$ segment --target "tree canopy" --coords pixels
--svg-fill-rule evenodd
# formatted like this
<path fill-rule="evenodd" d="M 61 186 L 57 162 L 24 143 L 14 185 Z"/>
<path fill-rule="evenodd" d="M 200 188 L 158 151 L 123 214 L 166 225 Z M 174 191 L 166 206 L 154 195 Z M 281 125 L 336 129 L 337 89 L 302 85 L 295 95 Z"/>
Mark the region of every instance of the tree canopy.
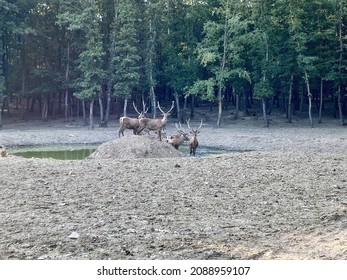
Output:
<path fill-rule="evenodd" d="M 127 100 L 147 102 L 155 117 L 156 101 L 169 102 L 176 99 L 177 114 L 180 107 L 195 106 L 200 103 L 205 102 L 218 108 L 217 126 L 222 125 L 221 116 L 223 109 L 234 105 L 236 119 L 240 108 L 246 114 L 255 108 L 263 114 L 265 127 L 269 124 L 267 118 L 275 106 L 286 113 L 290 123 L 292 113 L 305 112 L 313 123 L 312 114 L 319 114 L 319 122 L 323 110 L 339 119 L 342 125 L 347 111 L 345 94 L 347 81 L 346 38 L 347 0 L 246 0 L 68 0 L 0 0 L 0 102 L 3 114 L 10 113 L 10 102 L 16 100 L 23 117 L 28 110 L 41 111 L 43 121 L 54 114 L 64 114 L 66 121 L 84 114 L 89 107 L 91 123 L 95 108 L 100 115 L 100 122 L 107 124 L 110 113 L 121 114 L 119 108 L 123 108 L 126 115 Z"/>

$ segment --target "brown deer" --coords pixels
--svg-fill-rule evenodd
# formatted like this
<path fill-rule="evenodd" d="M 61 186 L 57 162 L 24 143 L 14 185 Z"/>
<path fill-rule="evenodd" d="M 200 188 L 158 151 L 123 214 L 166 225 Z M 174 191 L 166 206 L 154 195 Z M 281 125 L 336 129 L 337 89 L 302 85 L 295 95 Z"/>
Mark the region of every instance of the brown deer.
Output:
<path fill-rule="evenodd" d="M 198 147 L 198 141 L 197 136 L 200 132 L 201 127 L 203 122 L 201 118 L 201 121 L 200 126 L 196 129 L 192 129 L 190 126 L 190 118 L 187 122 L 188 127 L 192 135 L 193 136 L 189 137 L 189 141 L 190 155 L 191 155 L 195 156 L 197 147 Z"/>
<path fill-rule="evenodd" d="M 119 131 L 118 133 L 120 138 L 121 134 L 122 134 L 123 137 L 125 129 L 132 129 L 135 136 L 137 133 L 138 128 L 139 130 L 139 120 L 145 117 L 146 112 L 147 114 L 148 108 L 146 110 L 146 106 L 147 105 L 143 104 L 143 110 L 145 111 L 139 112 L 138 110 L 134 102 L 133 101 L 133 106 L 135 110 L 138 114 L 138 118 L 122 117 L 119 120 L 120 126 Z"/>
<path fill-rule="evenodd" d="M 188 141 L 189 139 L 187 133 L 183 130 L 180 121 L 179 123 L 179 127 L 176 122 L 175 124 L 178 134 L 172 135 L 167 137 L 167 142 L 172 145 L 175 149 L 178 149 L 181 144 L 185 141 Z"/>
<path fill-rule="evenodd" d="M 158 108 L 161 112 L 163 116 L 161 119 L 143 118 L 139 119 L 139 128 L 137 131 L 137 135 L 145 129 L 151 130 L 155 130 L 157 132 L 159 140 L 162 141 L 161 134 L 162 130 L 164 129 L 171 111 L 174 109 L 174 101 L 172 101 L 172 105 L 170 109 L 166 112 L 164 112 L 160 106 L 159 101 L 158 104 Z"/>

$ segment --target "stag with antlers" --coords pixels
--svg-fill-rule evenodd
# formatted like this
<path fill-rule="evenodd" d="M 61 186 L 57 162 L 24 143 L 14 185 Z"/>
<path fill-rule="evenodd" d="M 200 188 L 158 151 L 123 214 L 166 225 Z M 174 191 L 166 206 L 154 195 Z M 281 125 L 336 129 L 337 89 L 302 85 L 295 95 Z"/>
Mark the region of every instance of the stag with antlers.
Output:
<path fill-rule="evenodd" d="M 175 124 L 178 134 L 168 136 L 167 138 L 167 142 L 172 145 L 175 149 L 178 149 L 181 144 L 185 141 L 188 141 L 189 139 L 187 134 L 183 129 L 180 122 L 179 121 L 179 126 L 176 122 Z"/>
<path fill-rule="evenodd" d="M 192 135 L 193 136 L 189 137 L 189 142 L 190 155 L 191 155 L 195 156 L 197 147 L 198 147 L 198 141 L 197 136 L 200 132 L 201 127 L 203 122 L 201 118 L 201 121 L 200 126 L 196 129 L 192 129 L 190 126 L 190 118 L 187 122 L 187 125 Z"/>
<path fill-rule="evenodd" d="M 125 129 L 132 129 L 134 134 L 135 135 L 136 135 L 139 128 L 140 127 L 139 122 L 140 119 L 144 118 L 148 110 L 148 107 L 146 110 L 146 106 L 147 105 L 143 104 L 143 111 L 141 112 L 139 112 L 135 104 L 135 102 L 133 102 L 133 106 L 135 110 L 138 114 L 138 118 L 122 117 L 119 120 L 120 126 L 118 134 L 120 138 L 121 134 L 124 136 L 124 133 Z"/>
<path fill-rule="evenodd" d="M 145 129 L 151 130 L 155 130 L 157 132 L 159 140 L 162 141 L 161 134 L 162 130 L 164 129 L 171 111 L 174 109 L 174 101 L 172 101 L 172 105 L 170 109 L 166 112 L 164 112 L 160 106 L 159 101 L 158 104 L 158 108 L 161 112 L 163 116 L 161 119 L 143 118 L 139 119 L 139 128 L 137 131 L 138 134 Z"/>

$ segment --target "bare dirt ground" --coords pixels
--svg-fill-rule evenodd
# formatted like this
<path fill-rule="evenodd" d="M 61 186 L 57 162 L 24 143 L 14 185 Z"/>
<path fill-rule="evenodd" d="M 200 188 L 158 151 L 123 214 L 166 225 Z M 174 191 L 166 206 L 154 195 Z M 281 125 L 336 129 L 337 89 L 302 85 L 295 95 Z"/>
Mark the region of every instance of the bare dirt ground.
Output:
<path fill-rule="evenodd" d="M 246 118 L 235 121 L 226 113 L 222 128 L 215 129 L 213 118 L 205 120 L 199 139 L 200 145 L 228 149 L 234 152 L 219 155 L 190 157 L 118 158 L 97 157 L 78 161 L 62 161 L 50 159 L 25 159 L 11 155 L 0 159 L 0 199 L 0 259 L 220 259 L 347 259 L 347 128 L 340 126 L 337 120 L 327 120 L 311 129 L 306 119 L 297 119 L 291 124 L 286 123 L 283 117 L 272 117 L 270 128 L 264 128 L 261 119 Z M 97 128 L 90 130 L 77 124 L 66 124 L 59 120 L 46 123 L 39 121 L 6 123 L 0 133 L 0 144 L 8 147 L 22 145 L 45 145 L 69 143 L 103 143 L 117 138 L 118 123 L 114 120 L 108 128 Z M 134 138 L 131 131 L 126 131 L 127 146 L 131 146 Z M 170 119 L 166 131 L 169 135 L 174 130 L 174 119 Z M 200 120 L 198 116 L 195 120 L 197 125 Z"/>

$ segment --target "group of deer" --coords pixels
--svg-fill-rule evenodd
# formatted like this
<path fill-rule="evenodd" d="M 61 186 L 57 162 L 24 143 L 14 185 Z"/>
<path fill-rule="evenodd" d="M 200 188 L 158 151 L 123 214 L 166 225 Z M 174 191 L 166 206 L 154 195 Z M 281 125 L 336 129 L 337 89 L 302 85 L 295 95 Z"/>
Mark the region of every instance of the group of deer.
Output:
<path fill-rule="evenodd" d="M 164 129 L 171 111 L 174 109 L 174 101 L 172 101 L 171 107 L 167 112 L 163 111 L 158 101 L 158 108 L 162 114 L 162 118 L 146 118 L 145 115 L 149 109 L 143 104 L 143 111 L 139 112 L 133 101 L 133 106 L 135 110 L 138 114 L 138 118 L 122 117 L 119 119 L 120 125 L 119 131 L 118 133 L 120 138 L 124 133 L 125 129 L 132 129 L 135 136 L 139 134 L 146 129 L 150 131 L 156 131 L 158 135 L 159 140 L 162 141 L 162 130 Z M 181 124 L 179 122 L 179 126 L 175 123 L 178 133 L 178 134 L 167 136 L 166 141 L 170 144 L 177 149 L 184 141 L 188 141 L 190 150 L 190 155 L 195 155 L 198 144 L 197 136 L 202 126 L 202 119 L 198 129 L 192 129 L 190 126 L 190 120 L 188 120 L 187 125 L 192 135 L 190 138 L 188 135 L 182 128 Z"/>
<path fill-rule="evenodd" d="M 187 120 L 187 125 L 190 131 L 191 135 L 189 138 L 188 133 L 183 130 L 182 127 L 181 123 L 177 124 L 178 123 L 175 124 L 178 134 L 172 135 L 167 137 L 167 142 L 177 149 L 184 141 L 188 141 L 188 143 L 190 151 L 190 155 L 191 155 L 195 156 L 197 147 L 198 147 L 198 141 L 197 137 L 200 132 L 200 130 L 202 126 L 202 119 L 200 125 L 197 129 L 195 129 L 191 128 L 190 124 L 190 120 Z"/>

